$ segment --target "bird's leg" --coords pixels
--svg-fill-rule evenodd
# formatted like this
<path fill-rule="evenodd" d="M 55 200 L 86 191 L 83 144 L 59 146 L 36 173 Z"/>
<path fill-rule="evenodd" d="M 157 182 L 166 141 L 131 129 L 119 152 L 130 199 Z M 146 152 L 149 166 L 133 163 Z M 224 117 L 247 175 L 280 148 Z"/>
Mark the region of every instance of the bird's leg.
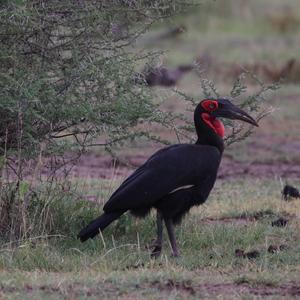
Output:
<path fill-rule="evenodd" d="M 156 258 L 161 254 L 162 246 L 163 231 L 162 216 L 160 212 L 158 210 L 157 213 L 157 220 L 156 218 L 157 226 L 157 238 L 151 246 L 155 248 L 152 250 L 151 257 L 155 257 Z"/>
<path fill-rule="evenodd" d="M 174 225 L 172 219 L 165 219 L 165 223 L 167 230 L 168 234 L 172 249 L 172 254 L 174 257 L 178 257 L 179 256 L 179 252 L 177 246 L 175 235 L 174 229 Z"/>

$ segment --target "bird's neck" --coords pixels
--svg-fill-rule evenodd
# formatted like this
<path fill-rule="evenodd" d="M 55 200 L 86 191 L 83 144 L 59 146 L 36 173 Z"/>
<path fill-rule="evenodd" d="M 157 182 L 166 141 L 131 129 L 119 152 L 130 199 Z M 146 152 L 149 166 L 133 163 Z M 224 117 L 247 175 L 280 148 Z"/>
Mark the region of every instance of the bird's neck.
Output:
<path fill-rule="evenodd" d="M 216 135 L 208 135 L 202 134 L 204 135 L 198 135 L 198 138 L 196 142 L 196 145 L 208 145 L 216 147 L 220 152 L 222 154 L 224 150 L 224 143 L 223 138 L 220 137 Z"/>
<path fill-rule="evenodd" d="M 198 138 L 196 144 L 199 145 L 208 145 L 216 147 L 220 152 L 222 154 L 224 150 L 224 143 L 223 138 L 225 130 L 223 123 L 219 120 L 204 113 L 202 113 L 200 118 L 195 118 L 195 126 Z"/>

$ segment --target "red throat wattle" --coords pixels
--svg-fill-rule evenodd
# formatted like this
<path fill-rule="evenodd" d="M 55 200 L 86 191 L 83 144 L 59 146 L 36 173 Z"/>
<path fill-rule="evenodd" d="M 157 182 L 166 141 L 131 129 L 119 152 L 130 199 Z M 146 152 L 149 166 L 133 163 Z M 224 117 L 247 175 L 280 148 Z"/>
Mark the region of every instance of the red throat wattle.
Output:
<path fill-rule="evenodd" d="M 215 117 L 214 117 L 207 113 L 202 113 L 201 115 L 202 119 L 208 126 L 214 130 L 216 134 L 222 138 L 224 137 L 225 132 L 225 128 L 223 124 L 220 120 Z"/>

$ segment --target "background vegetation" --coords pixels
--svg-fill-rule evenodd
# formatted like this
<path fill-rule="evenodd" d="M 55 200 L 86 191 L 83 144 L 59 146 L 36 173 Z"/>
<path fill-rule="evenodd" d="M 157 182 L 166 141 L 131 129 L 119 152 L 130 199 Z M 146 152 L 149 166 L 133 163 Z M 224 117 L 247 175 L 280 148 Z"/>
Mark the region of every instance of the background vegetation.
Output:
<path fill-rule="evenodd" d="M 159 58 L 160 50 L 135 46 L 141 36 L 153 25 L 171 16 L 190 12 L 192 7 L 199 9 L 196 3 L 159 1 L 155 2 L 110 1 L 106 2 L 42 1 L 14 1 L 2 3 L 1 62 L 1 110 L 0 143 L 2 158 L 3 179 L 2 232 L 4 236 L 8 232 L 18 236 L 27 235 L 33 230 L 31 211 L 38 201 L 36 195 L 40 190 L 24 180 L 24 172 L 28 171 L 28 162 L 41 161 L 41 157 L 48 157 L 52 171 L 51 181 L 55 180 L 55 171 L 65 166 L 66 154 L 72 150 L 74 154 L 70 159 L 75 161 L 84 152 L 93 146 L 102 146 L 113 155 L 115 146 L 124 146 L 124 142 L 144 138 L 163 143 L 171 143 L 170 139 L 163 139 L 158 132 L 153 134 L 152 129 L 155 124 L 175 131 L 178 142 L 193 141 L 190 132 L 194 131 L 192 116 L 163 109 L 160 103 L 153 101 L 155 93 L 144 84 L 138 85 L 133 82 L 137 72 L 137 66 L 154 63 Z M 237 97 L 246 91 L 245 74 L 259 86 L 258 90 L 244 98 L 241 105 L 257 112 L 259 120 L 269 112 L 258 112 L 267 92 L 276 89 L 277 85 L 266 85 L 245 70 L 234 83 L 228 96 Z M 229 144 L 247 137 L 251 133 L 251 129 L 236 128 L 231 121 L 226 123 L 233 128 L 226 140 Z M 221 97 L 213 82 L 200 75 L 199 83 L 202 87 L 204 97 Z M 181 91 L 174 91 L 186 104 L 185 110 L 191 112 L 199 100 L 195 99 Z M 59 162 L 54 158 L 63 154 L 63 161 Z M 37 166 L 34 170 L 34 175 L 39 174 Z M 100 137 L 104 142 L 96 141 Z"/>
<path fill-rule="evenodd" d="M 94 3 L 85 1 L 1 1 L 0 94 L 0 146 L 1 182 L 0 229 L 1 235 L 0 258 L 0 292 L 13 298 L 73 298 L 193 298 L 235 297 L 250 296 L 291 297 L 299 287 L 299 202 L 281 202 L 281 176 L 298 186 L 299 144 L 299 64 L 296 50 L 299 45 L 299 9 L 296 1 L 266 1 L 264 5 L 258 1 L 206 1 L 196 8 L 168 1 L 103 1 Z M 78 230 L 101 211 L 101 206 L 130 170 L 126 165 L 135 161 L 131 157 L 144 159 L 164 143 L 193 141 L 194 136 L 190 113 L 201 98 L 216 95 L 232 97 L 259 118 L 268 112 L 270 106 L 277 108 L 272 116 L 261 121 L 261 126 L 254 135 L 226 150 L 223 168 L 230 161 L 246 168 L 223 172 L 208 202 L 191 213 L 177 230 L 182 256 L 179 260 L 171 260 L 169 245 L 165 243 L 162 257 L 155 261 L 151 260 L 146 246 L 155 235 L 153 215 L 142 221 L 126 216 L 105 231 L 103 236 L 82 245 L 75 239 Z M 133 84 L 133 76 L 147 64 L 174 66 L 193 63 L 198 67 L 173 89 L 153 88 Z M 87 167 L 91 171 L 99 168 L 96 161 L 106 157 L 105 150 L 118 159 L 100 168 L 94 177 L 91 172 L 75 174 L 71 164 L 88 151 L 92 158 Z M 242 129 L 236 124 L 227 124 L 228 144 L 250 134 L 247 127 Z M 234 251 L 239 248 L 247 251 L 258 250 L 261 255 L 255 259 L 236 257 Z M 181 34 L 170 38 L 161 38 L 168 30 L 180 25 L 185 28 Z M 284 228 L 271 227 L 271 222 L 279 217 L 289 218 L 289 225 Z M 268 252 L 269 245 L 287 245 L 284 251 Z M 273 170 L 263 173 L 254 169 L 269 164 Z M 110 173 L 106 180 L 98 175 L 106 168 Z M 292 58 L 296 61 L 287 73 L 284 69 Z M 280 91 L 273 83 L 284 77 Z"/>

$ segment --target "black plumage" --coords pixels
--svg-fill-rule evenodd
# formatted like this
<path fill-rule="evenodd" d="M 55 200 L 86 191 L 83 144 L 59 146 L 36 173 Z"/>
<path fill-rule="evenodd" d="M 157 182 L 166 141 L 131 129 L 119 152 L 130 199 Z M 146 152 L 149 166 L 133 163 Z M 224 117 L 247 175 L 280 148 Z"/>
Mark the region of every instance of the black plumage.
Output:
<path fill-rule="evenodd" d="M 200 102 L 197 106 L 194 113 L 194 120 L 198 138 L 196 144 L 179 144 L 167 147 L 158 151 L 122 183 L 118 189 L 114 192 L 103 208 L 104 214 L 93 221 L 79 233 L 78 237 L 83 241 L 94 237 L 98 232 L 103 230 L 113 221 L 129 210 L 135 215 L 143 217 L 153 208 L 157 208 L 157 239 L 154 244 L 153 256 L 159 255 L 162 247 L 162 223 L 164 219 L 169 236 L 174 256 L 178 255 L 173 225 L 179 222 L 183 216 L 191 207 L 205 202 L 215 182 L 224 147 L 223 139 L 224 127 L 222 123 L 217 117 L 239 119 L 257 126 L 254 119 L 226 99 L 207 99 Z"/>

